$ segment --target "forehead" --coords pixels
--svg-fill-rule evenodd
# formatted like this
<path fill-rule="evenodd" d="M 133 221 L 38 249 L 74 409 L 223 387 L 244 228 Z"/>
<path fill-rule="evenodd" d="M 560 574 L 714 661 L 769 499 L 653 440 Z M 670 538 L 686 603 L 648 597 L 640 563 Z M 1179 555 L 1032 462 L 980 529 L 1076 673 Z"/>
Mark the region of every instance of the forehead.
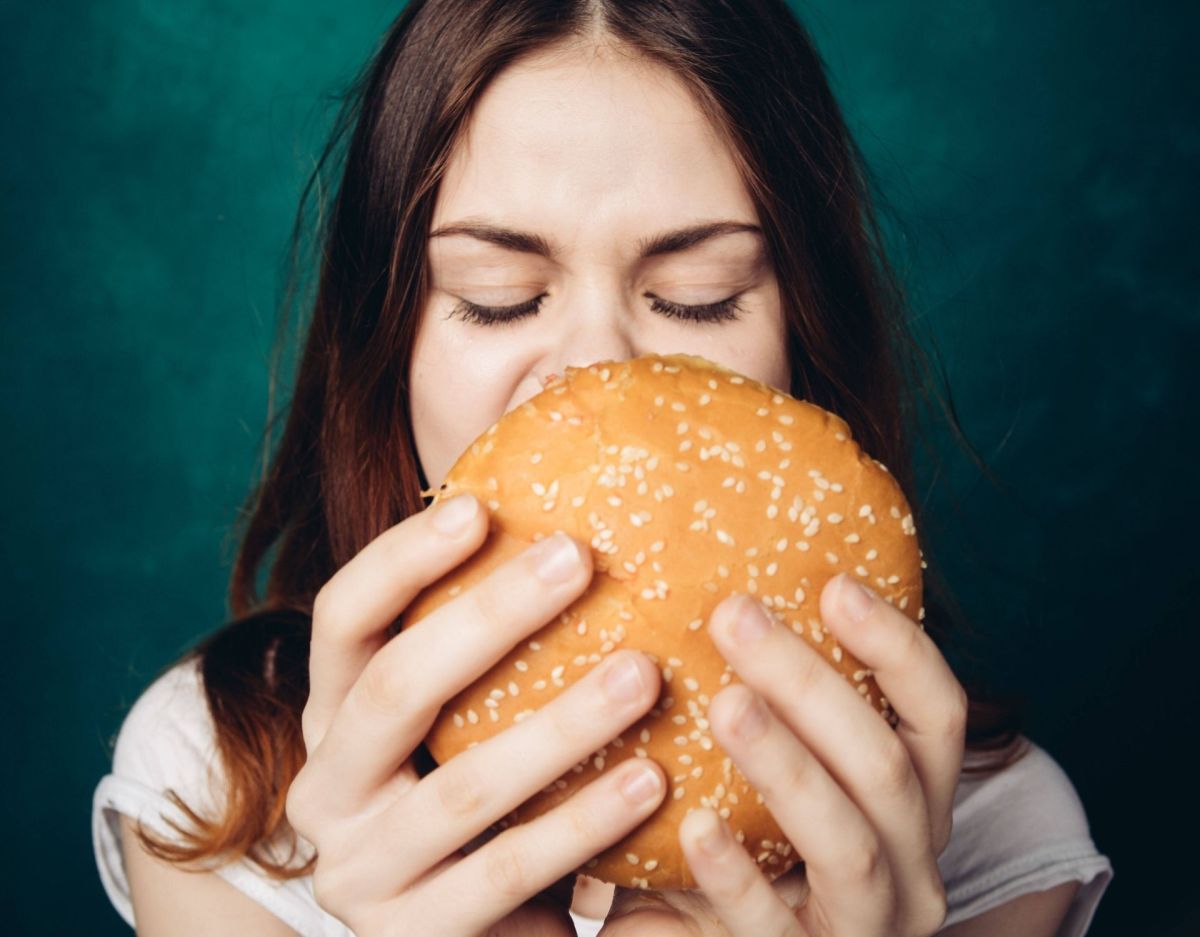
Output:
<path fill-rule="evenodd" d="M 439 189 L 433 227 L 471 216 L 483 216 L 517 228 L 545 231 L 566 244 L 593 237 L 637 238 L 649 226 L 717 218 L 758 220 L 730 152 L 684 85 L 662 66 L 623 53 L 588 50 L 541 53 L 508 66 L 483 93 L 454 151 Z"/>

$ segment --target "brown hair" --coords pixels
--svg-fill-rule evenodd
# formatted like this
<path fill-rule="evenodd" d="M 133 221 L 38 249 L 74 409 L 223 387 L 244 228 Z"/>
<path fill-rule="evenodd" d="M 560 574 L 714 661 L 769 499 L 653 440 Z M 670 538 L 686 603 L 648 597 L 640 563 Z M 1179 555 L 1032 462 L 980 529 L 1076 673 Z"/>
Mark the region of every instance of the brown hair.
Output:
<path fill-rule="evenodd" d="M 874 208 L 878 188 L 845 124 L 813 42 L 782 0 L 413 0 L 398 17 L 372 60 L 344 94 L 333 132 L 301 199 L 289 251 L 289 279 L 271 365 L 272 401 L 292 304 L 312 311 L 281 438 L 273 445 L 276 416 L 268 415 L 262 474 L 237 524 L 241 540 L 230 587 L 231 622 L 199 644 L 185 659 L 199 658 L 226 782 L 226 803 L 219 817 L 200 817 L 174 796 L 193 824 L 180 846 L 140 835 L 149 850 L 173 862 L 248 857 L 279 878 L 311 872 L 313 858 L 298 866 L 263 847 L 282 838 L 295 847 L 284 812 L 287 788 L 306 758 L 299 720 L 305 702 L 312 601 L 321 586 L 375 536 L 424 507 L 421 491 L 428 487 L 416 455 L 407 400 L 410 356 L 425 294 L 425 244 L 439 181 L 478 96 L 506 65 L 550 45 L 569 41 L 623 43 L 681 77 L 730 149 L 757 209 L 781 289 L 794 394 L 842 415 L 864 449 L 886 465 L 910 495 L 914 490 L 912 439 L 923 438 L 918 405 L 935 400 L 956 437 L 984 472 L 990 474 L 961 431 L 949 397 L 936 393 L 928 360 L 911 334 L 903 291 L 888 261 Z M 1008 704 L 986 702 L 970 684 L 969 748 L 994 754 L 980 768 L 993 771 L 1018 755 L 1018 724 Z M 928 631 L 944 650 L 967 626 L 938 570 L 918 498 L 910 498 L 928 562 L 926 601 Z M 315 297 L 305 302 L 303 242 L 312 229 L 320 262 Z M 341 162 L 340 182 L 327 213 L 321 188 L 328 167 Z M 305 209 L 315 191 L 319 220 L 311 225 Z M 263 595 L 257 579 L 269 571 Z"/>

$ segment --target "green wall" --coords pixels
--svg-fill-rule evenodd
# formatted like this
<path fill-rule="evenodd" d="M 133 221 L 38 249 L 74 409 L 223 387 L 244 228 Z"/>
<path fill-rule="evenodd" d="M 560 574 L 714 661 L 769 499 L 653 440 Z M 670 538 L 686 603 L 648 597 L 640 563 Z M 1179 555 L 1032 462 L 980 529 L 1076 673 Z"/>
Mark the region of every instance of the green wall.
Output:
<path fill-rule="evenodd" d="M 1192 698 L 1186 664 L 1195 654 L 1195 483 L 1196 447 L 1186 399 L 1194 399 L 1198 330 L 1194 221 L 1199 138 L 1192 38 L 1200 22 L 1194 5 L 1012 0 L 824 0 L 797 6 L 817 37 L 853 126 L 898 213 L 895 244 L 925 330 L 937 338 L 966 430 L 1011 489 L 992 489 L 948 443 L 941 468 L 925 465 L 928 496 L 943 521 L 942 561 L 982 632 L 973 647 L 996 685 L 1028 698 L 1031 734 L 1062 762 L 1084 798 L 1098 843 L 1118 869 L 1092 933 L 1184 933 L 1187 866 L 1145 859 L 1185 838 L 1192 782 L 1176 769 L 1174 724 Z M 12 741 L 5 768 L 11 852 L 28 878 L 12 891 L 19 933 L 127 933 L 99 887 L 88 839 L 90 800 L 124 710 L 159 667 L 223 619 L 232 516 L 252 477 L 266 406 L 266 366 L 284 248 L 297 196 L 333 110 L 322 96 L 340 89 L 370 52 L 398 5 L 176 0 L 169 4 L 60 2 L 4 8 L 0 42 L 5 138 L 0 337 L 4 510 L 2 619 L 12 645 L 3 676 Z"/>

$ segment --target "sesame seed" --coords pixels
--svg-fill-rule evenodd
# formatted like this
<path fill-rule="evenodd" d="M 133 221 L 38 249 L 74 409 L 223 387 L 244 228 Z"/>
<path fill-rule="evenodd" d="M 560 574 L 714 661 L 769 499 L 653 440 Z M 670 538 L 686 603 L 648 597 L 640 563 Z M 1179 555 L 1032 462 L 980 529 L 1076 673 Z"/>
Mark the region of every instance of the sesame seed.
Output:
<path fill-rule="evenodd" d="M 453 716 L 453 721 L 454 725 L 458 728 L 462 728 L 466 722 L 461 715 L 456 712 Z"/>
<path fill-rule="evenodd" d="M 476 711 L 472 708 L 467 710 L 467 719 L 469 723 L 473 725 L 478 723 L 479 717 Z"/>
<path fill-rule="evenodd" d="M 639 864 L 639 859 L 637 855 L 633 853 L 626 853 L 625 857 L 627 861 L 631 864 L 635 865 Z"/>

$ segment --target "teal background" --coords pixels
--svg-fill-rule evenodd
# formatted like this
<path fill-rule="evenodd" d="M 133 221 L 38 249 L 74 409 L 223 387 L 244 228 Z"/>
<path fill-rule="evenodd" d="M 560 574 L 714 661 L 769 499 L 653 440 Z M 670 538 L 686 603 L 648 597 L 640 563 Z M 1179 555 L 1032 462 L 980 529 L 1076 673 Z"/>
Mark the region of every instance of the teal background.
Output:
<path fill-rule="evenodd" d="M 1194 4 L 1012 0 L 827 0 L 796 5 L 819 43 L 848 116 L 900 217 L 895 243 L 924 329 L 938 340 L 965 428 L 1011 490 L 992 489 L 948 443 L 941 468 L 926 465 L 923 492 L 945 524 L 937 550 L 982 633 L 975 646 L 995 684 L 1029 699 L 1030 733 L 1064 765 L 1088 807 L 1094 837 L 1117 869 L 1091 934 L 1196 933 L 1200 918 L 1185 902 L 1193 871 L 1179 859 L 1195 839 L 1194 785 L 1175 749 L 1189 734 L 1195 656 L 1196 372 L 1198 333 L 1195 218 L 1199 137 L 1193 38 L 1200 23 Z M 65 1 L 4 6 L 0 39 L 5 136 L 0 293 L 0 438 L 4 439 L 3 627 L 11 648 L 3 668 L 10 750 L 4 764 L 9 858 L 21 870 L 10 899 L 8 933 L 128 934 L 101 890 L 91 852 L 88 809 L 124 711 L 158 668 L 224 619 L 233 514 L 253 477 L 266 407 L 266 368 L 285 245 L 297 197 L 334 111 L 326 96 L 348 82 L 399 8 L 396 3 Z"/>

